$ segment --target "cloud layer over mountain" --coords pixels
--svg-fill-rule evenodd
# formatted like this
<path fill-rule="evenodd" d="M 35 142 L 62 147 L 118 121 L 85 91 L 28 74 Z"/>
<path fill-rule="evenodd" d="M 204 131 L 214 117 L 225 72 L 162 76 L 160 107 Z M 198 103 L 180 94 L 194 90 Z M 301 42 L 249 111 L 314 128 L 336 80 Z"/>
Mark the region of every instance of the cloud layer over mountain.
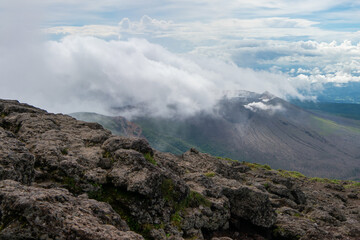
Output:
<path fill-rule="evenodd" d="M 172 53 L 158 45 L 150 43 L 143 39 L 133 39 L 126 41 L 116 40 L 108 41 L 92 37 L 70 36 L 64 38 L 60 41 L 47 41 L 35 52 L 25 47 L 21 53 L 16 54 L 12 60 L 3 63 L 3 65 L 13 66 L 19 63 L 18 58 L 28 62 L 28 69 L 24 71 L 25 62 L 18 66 L 20 71 L 14 75 L 10 71 L 2 73 L 1 80 L 3 86 L 0 91 L 1 95 L 15 98 L 15 94 L 10 90 L 17 86 L 24 86 L 17 89 L 16 95 L 20 95 L 22 100 L 42 106 L 52 111 L 66 112 L 79 111 L 95 111 L 105 113 L 116 113 L 115 109 L 126 109 L 128 115 L 141 113 L 161 116 L 188 115 L 198 111 L 209 110 L 227 89 L 242 89 L 261 92 L 268 91 L 283 97 L 288 94 L 297 95 L 297 91 L 286 76 L 262 71 L 257 71 L 238 67 L 233 64 L 206 58 L 193 58 Z M 133 107 L 139 109 L 133 113 Z"/>
<path fill-rule="evenodd" d="M 36 0 L 30 3 L 22 0 L 0 2 L 0 71 L 0 97 L 18 99 L 57 112 L 92 111 L 108 114 L 125 111 L 128 116 L 141 113 L 159 116 L 186 116 L 198 111 L 208 111 L 227 90 L 246 90 L 258 92 L 268 91 L 280 97 L 299 96 L 298 90 L 310 89 L 312 83 L 338 82 L 360 81 L 360 56 L 359 31 L 349 30 L 352 22 L 358 19 L 354 9 L 360 5 L 351 1 L 331 1 L 315 3 L 311 1 L 234 1 L 226 5 L 219 1 L 146 1 L 51 1 Z M 338 30 L 324 27 L 324 22 L 331 15 L 335 24 L 342 21 L 347 23 L 348 28 L 339 34 Z M 346 12 L 350 17 L 339 17 L 340 12 Z M 340 5 L 342 10 L 333 9 Z"/>

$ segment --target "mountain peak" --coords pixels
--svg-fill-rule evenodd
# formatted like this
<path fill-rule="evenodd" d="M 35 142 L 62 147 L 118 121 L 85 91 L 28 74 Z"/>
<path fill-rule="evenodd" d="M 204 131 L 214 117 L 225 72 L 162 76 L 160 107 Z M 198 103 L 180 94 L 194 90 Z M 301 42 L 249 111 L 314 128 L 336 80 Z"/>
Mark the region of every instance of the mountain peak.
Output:
<path fill-rule="evenodd" d="M 276 98 L 276 96 L 267 91 L 266 91 L 262 93 L 260 99 L 270 99 L 270 100 L 274 98 Z"/>

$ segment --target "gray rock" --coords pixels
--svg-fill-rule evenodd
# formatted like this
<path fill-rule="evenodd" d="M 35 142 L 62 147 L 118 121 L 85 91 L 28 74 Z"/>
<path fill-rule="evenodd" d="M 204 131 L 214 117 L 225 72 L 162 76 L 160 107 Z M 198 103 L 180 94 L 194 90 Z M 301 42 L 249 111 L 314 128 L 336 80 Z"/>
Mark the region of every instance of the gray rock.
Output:
<path fill-rule="evenodd" d="M 346 218 L 344 212 L 339 209 L 335 207 L 333 208 L 329 211 L 329 214 L 338 220 L 342 222 L 346 221 Z"/>
<path fill-rule="evenodd" d="M 305 204 L 306 202 L 306 196 L 303 191 L 302 191 L 298 188 L 296 188 L 291 190 L 291 195 L 293 196 L 294 200 L 297 204 Z"/>
<path fill-rule="evenodd" d="M 34 165 L 35 161 L 34 157 L 25 146 L 23 142 L 18 141 L 15 136 L 15 135 L 8 131 L 6 131 L 0 127 L 0 180 L 9 179 L 21 182 L 25 184 L 29 184 L 33 181 L 34 175 Z"/>
<path fill-rule="evenodd" d="M 267 189 L 268 191 L 281 197 L 287 198 L 291 198 L 289 199 L 294 200 L 291 194 L 291 191 L 286 187 L 282 185 L 276 185 L 269 183 L 268 184 Z"/>
<path fill-rule="evenodd" d="M 152 157 L 153 155 L 153 151 L 149 144 L 145 139 L 141 138 L 134 138 L 136 137 L 130 138 L 117 136 L 113 136 L 104 142 L 102 148 L 106 150 L 106 151 L 113 152 L 119 149 L 131 149 L 135 150 L 144 154 L 149 153 Z"/>
<path fill-rule="evenodd" d="M 359 197 L 357 193 L 351 193 L 347 195 L 349 197 L 347 198 L 354 199 L 359 199 Z"/>
<path fill-rule="evenodd" d="M 1 230 L 0 239 L 105 239 L 144 239 L 139 235 L 130 231 L 128 226 L 114 210 L 108 204 L 99 202 L 82 196 L 76 198 L 64 189 L 47 189 L 24 186 L 17 182 L 9 180 L 0 181 L 0 194 Z"/>
<path fill-rule="evenodd" d="M 274 225 L 276 221 L 276 215 L 275 211 L 272 207 L 268 196 L 260 191 L 246 187 L 242 187 L 237 189 L 224 189 L 224 194 L 229 198 L 230 204 L 230 210 L 233 217 L 237 217 L 248 220 L 253 224 L 258 226 L 265 227 L 270 227 Z"/>

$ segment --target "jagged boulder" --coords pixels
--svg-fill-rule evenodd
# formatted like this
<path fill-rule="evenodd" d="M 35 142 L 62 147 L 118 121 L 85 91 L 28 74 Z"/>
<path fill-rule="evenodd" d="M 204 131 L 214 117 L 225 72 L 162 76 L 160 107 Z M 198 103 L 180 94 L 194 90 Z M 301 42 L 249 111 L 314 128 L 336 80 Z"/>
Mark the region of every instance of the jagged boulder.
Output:
<path fill-rule="evenodd" d="M 159 196 L 156 194 L 161 192 L 159 190 L 162 183 L 162 181 L 165 177 L 159 169 L 155 167 L 152 163 L 145 159 L 143 155 L 137 151 L 124 149 L 118 149 L 114 154 L 115 163 L 114 163 L 113 167 L 107 176 L 114 186 L 126 188 L 128 191 L 135 192 L 139 193 L 145 196 L 155 198 Z"/>
<path fill-rule="evenodd" d="M 276 214 L 273 208 L 269 199 L 268 195 L 255 189 L 247 187 L 241 187 L 236 189 L 230 189 L 228 188 L 224 189 L 224 195 L 228 197 L 230 202 L 230 209 L 231 213 L 234 218 L 239 218 L 244 219 L 249 221 L 253 224 L 262 227 L 266 227 L 268 228 L 274 225 L 276 221 Z"/>
<path fill-rule="evenodd" d="M 144 154 L 149 154 L 153 157 L 153 151 L 149 144 L 145 139 L 141 138 L 134 138 L 136 137 L 131 138 L 116 136 L 114 136 L 106 140 L 102 146 L 102 148 L 106 150 L 106 151 L 113 152 L 119 149 L 132 149 Z"/>

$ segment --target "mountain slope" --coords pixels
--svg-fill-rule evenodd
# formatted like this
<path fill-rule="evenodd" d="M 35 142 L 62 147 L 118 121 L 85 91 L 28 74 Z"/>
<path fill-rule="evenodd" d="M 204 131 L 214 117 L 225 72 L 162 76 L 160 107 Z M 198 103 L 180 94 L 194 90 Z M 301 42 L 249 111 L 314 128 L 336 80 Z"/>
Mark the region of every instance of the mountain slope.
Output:
<path fill-rule="evenodd" d="M 120 116 L 114 117 L 109 117 L 94 113 L 72 113 L 70 115 L 78 119 L 85 119 L 89 122 L 96 122 L 108 129 L 111 129 L 112 133 L 121 136 L 137 137 L 141 137 L 142 135 L 142 128 L 137 125 L 131 122 Z"/>
<path fill-rule="evenodd" d="M 284 240 L 343 239 L 356 240 L 360 238 L 360 192 L 359 183 L 315 178 L 310 179 L 297 172 L 277 171 L 261 165 L 216 158 L 192 148 L 180 156 L 159 152 L 151 148 L 145 139 L 115 136 L 98 124 L 79 121 L 67 115 L 49 113 L 31 106 L 14 101 L 0 100 L 0 239 L 58 239 L 107 240 L 124 239 L 181 240 L 188 239 L 269 240 L 280 239 Z"/>
<path fill-rule="evenodd" d="M 319 176 L 333 178 L 360 179 L 360 149 L 357 145 L 360 141 L 360 122 L 333 116 L 329 118 L 321 114 L 309 112 L 287 102 L 268 93 L 260 94 L 241 91 L 236 97 L 224 98 L 218 103 L 213 113 L 200 113 L 187 119 L 149 118 L 144 117 L 131 120 L 143 129 L 143 134 L 149 141 L 152 146 L 159 150 L 180 154 L 191 146 L 195 146 L 202 151 L 219 156 L 265 164 L 278 168 L 300 171 L 311 176 Z"/>
<path fill-rule="evenodd" d="M 304 101 L 304 102 L 296 100 L 293 100 L 290 102 L 300 107 L 311 111 L 323 113 L 330 114 L 342 117 L 358 120 L 360 120 L 360 104 L 348 103 L 340 103 L 324 102 L 320 102 Z"/>

